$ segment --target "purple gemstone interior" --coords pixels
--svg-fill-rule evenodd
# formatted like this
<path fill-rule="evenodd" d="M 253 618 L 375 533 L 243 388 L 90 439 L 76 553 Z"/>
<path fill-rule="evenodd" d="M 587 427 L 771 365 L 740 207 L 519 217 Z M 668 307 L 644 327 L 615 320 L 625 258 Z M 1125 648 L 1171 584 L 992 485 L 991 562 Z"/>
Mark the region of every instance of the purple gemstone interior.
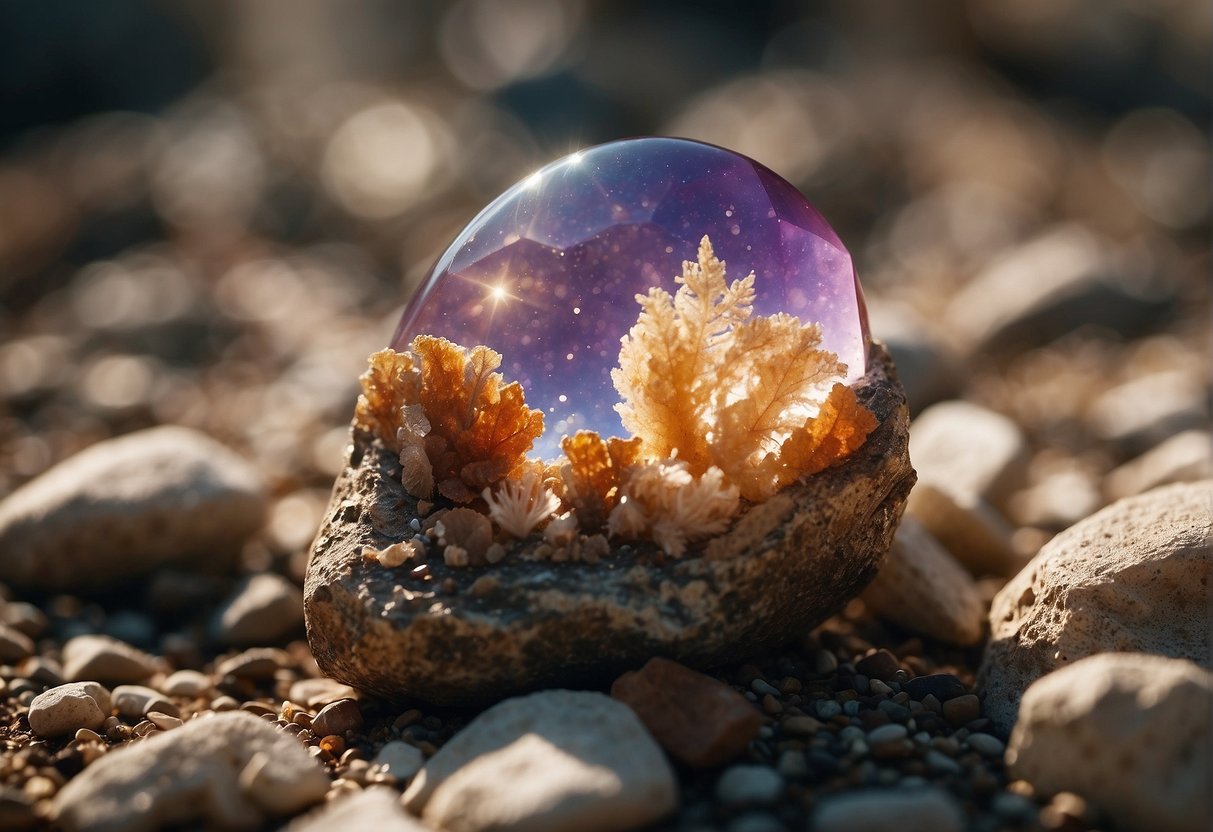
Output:
<path fill-rule="evenodd" d="M 641 138 L 606 144 L 559 159 L 511 188 L 481 212 L 444 252 L 404 312 L 391 346 L 401 350 L 418 334 L 442 336 L 465 346 L 484 344 L 503 354 L 502 373 L 523 385 L 528 404 L 545 412 L 545 433 L 533 451 L 543 457 L 559 456 L 559 438 L 580 429 L 594 429 L 604 436 L 624 434 L 613 405 L 620 400 L 609 376 L 617 362 L 621 338 L 638 319 L 636 296 L 657 284 L 673 293 L 683 260 L 694 260 L 700 239 L 708 234 L 717 256 L 726 262 L 729 280 L 756 272 L 755 314 L 786 312 L 823 325 L 823 345 L 847 364 L 851 381 L 863 376 L 868 342 L 866 311 L 851 257 L 827 222 L 793 186 L 755 161 L 718 147 L 681 139 Z"/>

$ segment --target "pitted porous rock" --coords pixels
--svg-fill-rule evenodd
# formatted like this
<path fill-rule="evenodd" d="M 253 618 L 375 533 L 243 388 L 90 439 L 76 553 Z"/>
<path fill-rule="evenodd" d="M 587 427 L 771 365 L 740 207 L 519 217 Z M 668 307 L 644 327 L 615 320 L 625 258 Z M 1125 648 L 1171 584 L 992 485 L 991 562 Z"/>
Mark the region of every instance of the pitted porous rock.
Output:
<path fill-rule="evenodd" d="M 1164 487 L 1115 503 L 1058 535 L 994 598 L 990 613 L 991 637 L 978 675 L 986 713 L 1003 732 L 1011 730 L 1022 695 L 1032 682 L 1058 668 L 1094 654 L 1106 652 L 1136 652 L 1187 659 L 1208 666 L 1211 660 L 1208 622 L 1209 580 L 1213 567 L 1213 479 Z"/>
<path fill-rule="evenodd" d="M 1006 754 L 1011 775 L 1029 781 L 1043 795 L 1072 791 L 1097 805 L 1116 825 L 1126 829 L 1148 829 L 1175 832 L 1205 832 L 1213 826 L 1213 809 L 1209 787 L 1211 755 L 1209 738 L 1213 711 L 1213 674 L 1187 661 L 1139 654 L 1109 653 L 1082 659 L 1037 681 L 1028 689 Z"/>
<path fill-rule="evenodd" d="M 448 568 L 435 546 L 400 568 L 388 568 L 364 554 L 413 537 L 418 502 L 400 485 L 400 467 L 394 455 L 356 430 L 348 466 L 337 480 L 328 512 L 312 548 L 305 588 L 308 635 L 315 656 L 325 675 L 392 700 L 410 696 L 442 704 L 481 704 L 534 688 L 606 681 L 658 654 L 700 668 L 746 657 L 804 632 L 840 608 L 872 579 L 888 550 L 914 478 L 907 451 L 907 407 L 886 351 L 877 343 L 870 354 L 868 374 L 855 386 L 859 401 L 876 415 L 880 425 L 850 459 L 787 489 L 777 499 L 780 510 L 762 513 L 765 529 L 740 518 L 734 530 L 709 543 L 708 555 L 663 562 L 642 544 L 621 552 L 618 546 L 595 564 L 526 560 L 516 548 L 503 562 L 489 567 Z M 539 538 L 521 545 L 534 549 Z"/>

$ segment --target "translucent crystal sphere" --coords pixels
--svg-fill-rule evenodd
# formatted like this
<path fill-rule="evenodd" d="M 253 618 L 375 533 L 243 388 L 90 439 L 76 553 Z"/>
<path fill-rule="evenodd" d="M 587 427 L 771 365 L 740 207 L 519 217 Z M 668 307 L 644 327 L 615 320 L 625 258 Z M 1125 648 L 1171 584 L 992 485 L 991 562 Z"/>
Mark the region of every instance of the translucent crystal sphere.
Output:
<path fill-rule="evenodd" d="M 617 363 L 621 339 L 638 318 L 637 296 L 658 285 L 673 293 L 684 261 L 695 261 L 699 242 L 706 234 L 732 280 L 756 273 L 754 314 L 788 313 L 823 326 L 823 347 L 838 354 L 852 381 L 864 375 L 868 337 L 865 307 L 850 255 L 826 220 L 793 186 L 757 162 L 719 147 L 682 139 L 642 138 L 610 143 L 563 157 L 510 188 L 475 217 L 441 256 L 403 314 L 391 345 L 401 351 L 419 334 L 441 336 L 466 347 L 485 344 L 503 355 L 501 370 L 507 381 L 521 381 L 528 405 L 545 412 L 545 432 L 533 451 L 541 457 L 557 457 L 561 437 L 585 428 L 616 437 L 626 435 L 613 406 L 620 400 L 609 373 Z"/>

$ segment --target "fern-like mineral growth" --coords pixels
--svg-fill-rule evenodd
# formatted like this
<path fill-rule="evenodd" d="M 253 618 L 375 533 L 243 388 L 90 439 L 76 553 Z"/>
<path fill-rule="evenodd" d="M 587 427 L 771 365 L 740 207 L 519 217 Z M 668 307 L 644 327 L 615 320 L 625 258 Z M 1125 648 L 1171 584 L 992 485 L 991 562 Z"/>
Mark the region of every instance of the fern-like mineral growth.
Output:
<path fill-rule="evenodd" d="M 638 320 L 622 341 L 619 363 L 611 378 L 624 401 L 616 406 L 625 427 L 641 439 L 643 456 L 651 460 L 677 457 L 694 477 L 702 475 L 715 465 L 746 500 L 760 501 L 809 470 L 796 467 L 806 461 L 802 440 L 792 446 L 797 455 L 784 457 L 784 443 L 801 432 L 816 436 L 811 415 L 848 370 L 833 353 L 821 349 L 821 327 L 784 313 L 753 317 L 754 275 L 728 283 L 724 263 L 715 257 L 708 237 L 702 238 L 696 262 L 685 262 L 675 296 L 658 287 L 636 297 L 642 309 Z M 846 437 L 834 443 L 848 450 L 832 459 L 836 462 L 859 445 L 874 426 L 874 419 L 859 419 L 854 405 L 844 414 L 856 418 L 830 421 Z"/>
<path fill-rule="evenodd" d="M 370 367 L 360 378 L 363 390 L 356 409 L 355 422 L 401 454 L 402 482 L 414 497 L 429 499 L 435 491 L 454 502 L 469 503 L 484 489 L 521 472 L 527 464 L 526 454 L 543 430 L 543 414 L 526 406 L 523 390 L 517 382 L 506 384 L 496 371 L 502 356 L 487 347 L 477 346 L 470 350 L 441 338 L 417 336 L 406 354 L 384 349 L 370 357 Z"/>
<path fill-rule="evenodd" d="M 427 502 L 435 493 L 454 503 L 471 503 L 480 496 L 489 516 L 474 508 L 443 509 L 433 525 L 447 565 L 458 566 L 498 562 L 506 551 L 493 532 L 521 540 L 547 524 L 543 549 L 555 560 L 597 560 L 606 544 L 601 529 L 616 538 L 652 540 L 670 557 L 683 557 L 689 545 L 725 531 L 745 501 L 758 504 L 798 479 L 840 462 L 861 446 L 877 422 L 842 381 L 848 368 L 821 346 L 821 327 L 784 313 L 754 316 L 755 274 L 730 282 L 706 235 L 695 262 L 685 262 L 674 295 L 657 286 L 636 297 L 642 311 L 620 345 L 619 364 L 610 377 L 623 400 L 615 407 L 632 438 L 604 438 L 590 430 L 562 438 L 563 459 L 547 463 L 525 457 L 543 430 L 543 414 L 526 406 L 522 386 L 502 380 L 499 354 L 485 346 L 465 348 L 445 339 L 421 335 L 413 339 L 407 352 L 382 351 L 371 356 L 355 421 L 400 455 L 403 483 L 410 494 Z M 381 563 L 404 561 L 403 552 L 375 553 Z"/>

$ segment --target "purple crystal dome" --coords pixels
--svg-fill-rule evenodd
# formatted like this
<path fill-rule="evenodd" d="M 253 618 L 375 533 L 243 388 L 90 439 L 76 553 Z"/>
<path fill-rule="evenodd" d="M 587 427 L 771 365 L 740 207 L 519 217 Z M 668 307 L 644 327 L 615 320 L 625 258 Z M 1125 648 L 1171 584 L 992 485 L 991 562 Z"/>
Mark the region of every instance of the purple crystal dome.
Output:
<path fill-rule="evenodd" d="M 823 347 L 837 353 L 852 381 L 864 375 L 868 336 L 865 307 L 850 255 L 826 220 L 792 185 L 758 163 L 739 154 L 699 142 L 668 138 L 641 138 L 610 143 L 563 157 L 512 187 L 481 212 L 443 253 L 404 312 L 391 346 L 403 350 L 417 334 L 439 335 L 468 347 L 482 343 L 501 353 L 504 378 L 521 382 L 529 405 L 545 412 L 545 432 L 533 450 L 544 458 L 558 456 L 560 437 L 585 428 L 607 435 L 625 435 L 613 405 L 620 400 L 609 375 L 617 363 L 621 339 L 636 321 L 640 309 L 634 297 L 657 284 L 673 293 L 683 260 L 695 260 L 699 241 L 707 234 L 731 281 L 756 272 L 755 314 L 786 312 L 823 325 Z"/>

